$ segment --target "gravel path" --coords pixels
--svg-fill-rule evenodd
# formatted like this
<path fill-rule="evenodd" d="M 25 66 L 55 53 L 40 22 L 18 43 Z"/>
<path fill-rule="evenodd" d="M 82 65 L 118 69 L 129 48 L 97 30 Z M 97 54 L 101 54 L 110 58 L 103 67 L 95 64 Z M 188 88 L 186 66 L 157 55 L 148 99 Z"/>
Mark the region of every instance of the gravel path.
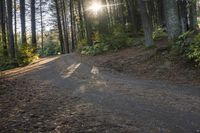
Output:
<path fill-rule="evenodd" d="M 84 61 L 78 60 L 74 54 L 43 59 L 29 66 L 5 72 L 5 74 L 13 80 L 15 84 L 10 87 L 8 86 L 9 90 L 2 94 L 0 93 L 1 102 L 0 107 L 1 114 L 0 127 L 0 132 L 86 132 L 111 132 L 115 133 L 119 132 L 142 133 L 200 133 L 200 86 L 173 84 L 161 81 L 145 80 L 134 79 L 122 74 L 112 71 L 104 71 L 94 66 L 85 64 Z M 21 91 L 21 98 L 26 100 L 19 100 Z M 19 97 L 15 97 L 17 92 Z M 11 106 L 16 105 L 16 108 Z M 10 102 L 14 100 L 16 102 Z"/>

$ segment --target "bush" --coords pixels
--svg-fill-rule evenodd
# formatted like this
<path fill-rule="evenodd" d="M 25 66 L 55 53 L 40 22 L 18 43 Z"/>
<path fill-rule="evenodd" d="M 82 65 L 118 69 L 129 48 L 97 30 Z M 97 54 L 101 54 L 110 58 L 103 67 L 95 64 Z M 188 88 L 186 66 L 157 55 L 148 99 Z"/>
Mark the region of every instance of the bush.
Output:
<path fill-rule="evenodd" d="M 109 49 L 108 45 L 106 45 L 102 43 L 97 43 L 92 46 L 86 46 L 82 49 L 81 54 L 88 55 L 97 55 L 105 52 L 109 50 Z"/>
<path fill-rule="evenodd" d="M 17 54 L 17 58 L 18 64 L 22 65 L 26 65 L 33 61 L 33 60 L 37 59 L 39 55 L 35 53 L 36 49 L 29 45 L 23 45 L 19 50 Z"/>
<path fill-rule="evenodd" d="M 87 40 L 86 39 L 82 39 L 82 40 L 78 42 L 77 49 L 78 52 L 81 52 L 84 48 L 88 46 Z"/>
<path fill-rule="evenodd" d="M 57 44 L 53 42 L 50 41 L 44 44 L 44 46 L 43 51 L 41 47 L 38 52 L 40 56 L 47 56 L 58 55 L 56 54 L 60 53 L 60 46 Z"/>
<path fill-rule="evenodd" d="M 113 51 L 117 51 L 123 48 L 130 47 L 128 46 L 138 45 L 142 43 L 143 42 L 143 38 L 139 37 L 135 38 L 131 38 L 127 36 L 129 35 L 126 33 L 121 25 L 115 25 L 111 30 L 111 31 L 110 35 L 106 34 L 100 34 L 97 32 L 96 31 L 93 35 L 93 42 L 94 42 L 93 46 L 88 46 L 88 44 L 86 40 L 85 39 L 81 40 L 78 44 L 78 49 L 77 47 L 79 53 L 86 55 L 95 55 L 103 53 L 110 50 Z"/>
<path fill-rule="evenodd" d="M 193 60 L 198 64 L 196 65 L 200 66 L 200 33 L 198 34 L 194 37 L 194 39 L 193 43 L 189 46 L 189 49 L 187 55 L 189 59 Z"/>
<path fill-rule="evenodd" d="M 197 63 L 198 66 L 200 66 L 200 33 L 197 34 L 193 31 L 189 31 L 187 32 L 186 32 L 179 36 L 178 41 L 177 39 L 175 47 L 178 52 L 187 58 Z"/>
<path fill-rule="evenodd" d="M 35 49 L 29 45 L 23 45 L 23 46 L 19 48 L 16 52 L 16 58 L 14 59 L 12 59 L 8 56 L 3 55 L 3 51 L 1 46 L 0 51 L 0 61 L 1 59 L 0 66 L 0 71 L 14 68 L 20 66 L 26 65 L 33 61 L 34 60 L 38 58 L 38 55 L 34 53 L 35 51 Z"/>

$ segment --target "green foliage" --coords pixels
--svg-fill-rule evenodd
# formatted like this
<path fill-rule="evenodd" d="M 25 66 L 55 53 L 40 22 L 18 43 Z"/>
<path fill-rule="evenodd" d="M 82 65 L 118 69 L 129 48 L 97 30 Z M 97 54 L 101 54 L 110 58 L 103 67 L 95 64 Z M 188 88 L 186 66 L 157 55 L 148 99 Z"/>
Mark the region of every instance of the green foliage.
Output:
<path fill-rule="evenodd" d="M 36 49 L 29 45 L 23 45 L 19 50 L 17 54 L 17 60 L 19 64 L 26 65 L 33 61 L 34 60 L 38 58 L 38 54 L 35 54 Z"/>
<path fill-rule="evenodd" d="M 123 28 L 123 26 L 119 25 L 117 25 L 113 27 L 112 30 L 111 34 L 109 35 L 103 35 L 99 37 L 101 37 L 100 41 L 105 44 L 108 45 L 110 50 L 112 50 L 116 51 L 126 47 L 130 46 L 130 43 L 128 43 L 128 34 L 126 33 L 125 32 Z"/>
<path fill-rule="evenodd" d="M 159 26 L 157 27 L 156 27 L 153 33 L 153 38 L 154 40 L 158 40 L 162 38 L 167 36 L 167 34 L 164 30 L 164 29 Z"/>
<path fill-rule="evenodd" d="M 189 53 L 188 52 L 189 48 L 189 44 L 190 46 L 193 42 L 194 36 L 194 31 L 188 31 L 179 36 L 177 42 L 176 40 L 176 44 L 175 47 L 177 51 L 181 54 Z"/>
<path fill-rule="evenodd" d="M 102 43 L 97 43 L 92 46 L 86 46 L 82 49 L 81 54 L 88 55 L 97 55 L 105 52 L 109 50 L 109 46 Z"/>
<path fill-rule="evenodd" d="M 78 42 L 77 49 L 78 52 L 81 52 L 84 48 L 88 46 L 87 40 L 86 39 L 82 39 L 82 40 Z"/>
<path fill-rule="evenodd" d="M 0 71 L 14 68 L 20 66 L 26 65 L 33 61 L 33 60 L 38 58 L 38 56 L 39 55 L 35 54 L 35 49 L 29 45 L 24 45 L 20 47 L 16 52 L 16 57 L 15 59 L 11 59 L 10 57 L 3 55 L 3 49 L 4 48 L 0 47 L 0 61 L 1 59 L 0 66 Z"/>
<path fill-rule="evenodd" d="M 122 26 L 118 25 L 116 26 L 114 26 L 111 31 L 112 31 L 111 34 L 107 35 L 109 34 L 104 35 L 100 34 L 97 32 L 96 31 L 93 35 L 93 42 L 94 42 L 93 46 L 88 46 L 88 44 L 86 40 L 85 39 L 81 40 L 78 44 L 78 52 L 85 55 L 96 55 L 101 54 L 108 51 L 117 51 L 124 48 L 135 45 L 138 45 L 142 43 L 143 42 L 143 38 L 139 37 L 133 38 L 128 37 L 128 36 L 127 32 L 126 34 Z"/>
<path fill-rule="evenodd" d="M 144 42 L 144 37 L 142 36 L 143 37 L 139 36 L 138 37 L 134 37 L 130 38 L 130 36 L 127 40 L 127 45 L 129 46 L 133 46 L 131 45 L 136 46 L 143 44 Z"/>
<path fill-rule="evenodd" d="M 44 46 L 43 51 L 41 47 L 38 52 L 40 55 L 41 56 L 47 56 L 58 55 L 56 54 L 60 53 L 60 46 L 57 44 L 51 41 L 50 41 L 44 44 Z"/>
<path fill-rule="evenodd" d="M 199 67 L 200 65 L 200 33 L 198 34 L 194 37 L 194 41 L 193 42 L 189 47 L 188 53 L 187 54 L 188 58 L 195 61 L 198 65 Z"/>
<path fill-rule="evenodd" d="M 178 38 L 178 39 L 176 43 L 176 47 L 175 48 L 177 49 L 179 53 L 183 55 L 187 58 L 191 60 L 192 60 L 197 63 L 198 66 L 200 66 L 200 33 L 196 34 L 195 33 L 194 31 L 189 31 L 184 33 Z"/>

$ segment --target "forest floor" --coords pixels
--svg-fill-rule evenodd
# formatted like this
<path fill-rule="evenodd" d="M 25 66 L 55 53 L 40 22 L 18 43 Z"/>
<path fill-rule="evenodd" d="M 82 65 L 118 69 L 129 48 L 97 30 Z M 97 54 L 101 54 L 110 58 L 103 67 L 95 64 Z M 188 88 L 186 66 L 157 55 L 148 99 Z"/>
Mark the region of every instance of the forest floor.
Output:
<path fill-rule="evenodd" d="M 104 70 L 113 71 L 113 70 L 130 76 L 135 78 L 136 77 L 140 79 L 146 79 L 163 80 L 174 83 L 200 85 L 200 68 L 195 67 L 195 64 L 191 61 L 187 61 L 186 58 L 180 56 L 174 53 L 176 51 L 171 51 L 171 49 L 169 48 L 167 40 L 163 39 L 165 40 L 160 40 L 156 42 L 156 48 L 152 48 L 148 49 L 141 45 L 136 46 L 124 49 L 117 52 L 109 52 L 105 54 L 101 55 L 93 56 L 85 56 L 79 57 L 83 60 L 89 64 L 92 64 Z"/>
<path fill-rule="evenodd" d="M 155 49 L 151 49 L 147 51 L 138 46 L 133 48 L 125 49 L 117 53 L 109 53 L 94 57 L 84 57 L 73 54 L 44 58 L 37 61 L 25 67 L 15 69 L 2 72 L 2 77 L 0 80 L 0 133 L 25 132 L 48 132 L 57 133 L 61 132 L 78 133 L 88 132 L 109 133 L 184 133 L 200 133 L 200 91 L 199 80 L 191 77 L 190 73 L 186 73 L 186 65 L 182 68 L 176 68 L 177 65 L 172 62 L 170 57 L 168 64 L 162 60 L 156 65 L 151 66 L 151 61 L 155 60 L 153 55 L 149 58 L 150 53 L 154 53 Z M 183 74 L 184 78 L 179 78 L 168 73 L 169 66 L 175 69 L 170 73 L 175 75 Z M 163 68 L 163 71 L 156 73 L 156 67 Z M 130 64 L 135 59 L 139 59 L 134 63 L 139 65 Z M 198 71 L 195 68 L 190 71 L 195 75 L 198 75 L 192 71 Z M 167 56 L 164 51 L 159 55 Z M 143 68 L 148 65 L 150 68 Z M 146 52 L 147 56 L 143 57 Z M 142 61 L 147 63 L 141 63 Z"/>

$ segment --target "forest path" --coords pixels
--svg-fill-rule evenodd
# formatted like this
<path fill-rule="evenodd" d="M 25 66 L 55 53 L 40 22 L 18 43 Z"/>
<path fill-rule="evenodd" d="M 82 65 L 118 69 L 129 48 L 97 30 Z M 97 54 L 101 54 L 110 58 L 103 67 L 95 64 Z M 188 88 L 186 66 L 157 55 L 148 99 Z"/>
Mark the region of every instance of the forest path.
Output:
<path fill-rule="evenodd" d="M 94 110 L 99 109 L 102 115 L 95 114 L 96 117 L 101 117 L 102 122 L 111 121 L 114 125 L 100 132 L 131 132 L 154 133 L 200 133 L 200 86 L 183 85 L 173 84 L 161 81 L 145 80 L 134 79 L 122 74 L 116 72 L 104 71 L 94 66 L 85 63 L 79 59 L 74 54 L 70 54 L 42 59 L 39 61 L 33 64 L 23 68 L 19 68 L 11 71 L 6 71 L 7 75 L 18 78 L 19 80 L 24 78 L 34 80 L 39 80 L 53 85 L 59 88 L 54 93 L 60 93 L 64 90 L 73 97 L 81 98 L 81 101 L 95 106 Z M 113 131 L 112 128 L 121 128 Z M 79 132 L 90 132 L 83 130 Z M 99 131 L 94 129 L 94 133 Z M 60 94 L 65 96 L 65 93 Z"/>

